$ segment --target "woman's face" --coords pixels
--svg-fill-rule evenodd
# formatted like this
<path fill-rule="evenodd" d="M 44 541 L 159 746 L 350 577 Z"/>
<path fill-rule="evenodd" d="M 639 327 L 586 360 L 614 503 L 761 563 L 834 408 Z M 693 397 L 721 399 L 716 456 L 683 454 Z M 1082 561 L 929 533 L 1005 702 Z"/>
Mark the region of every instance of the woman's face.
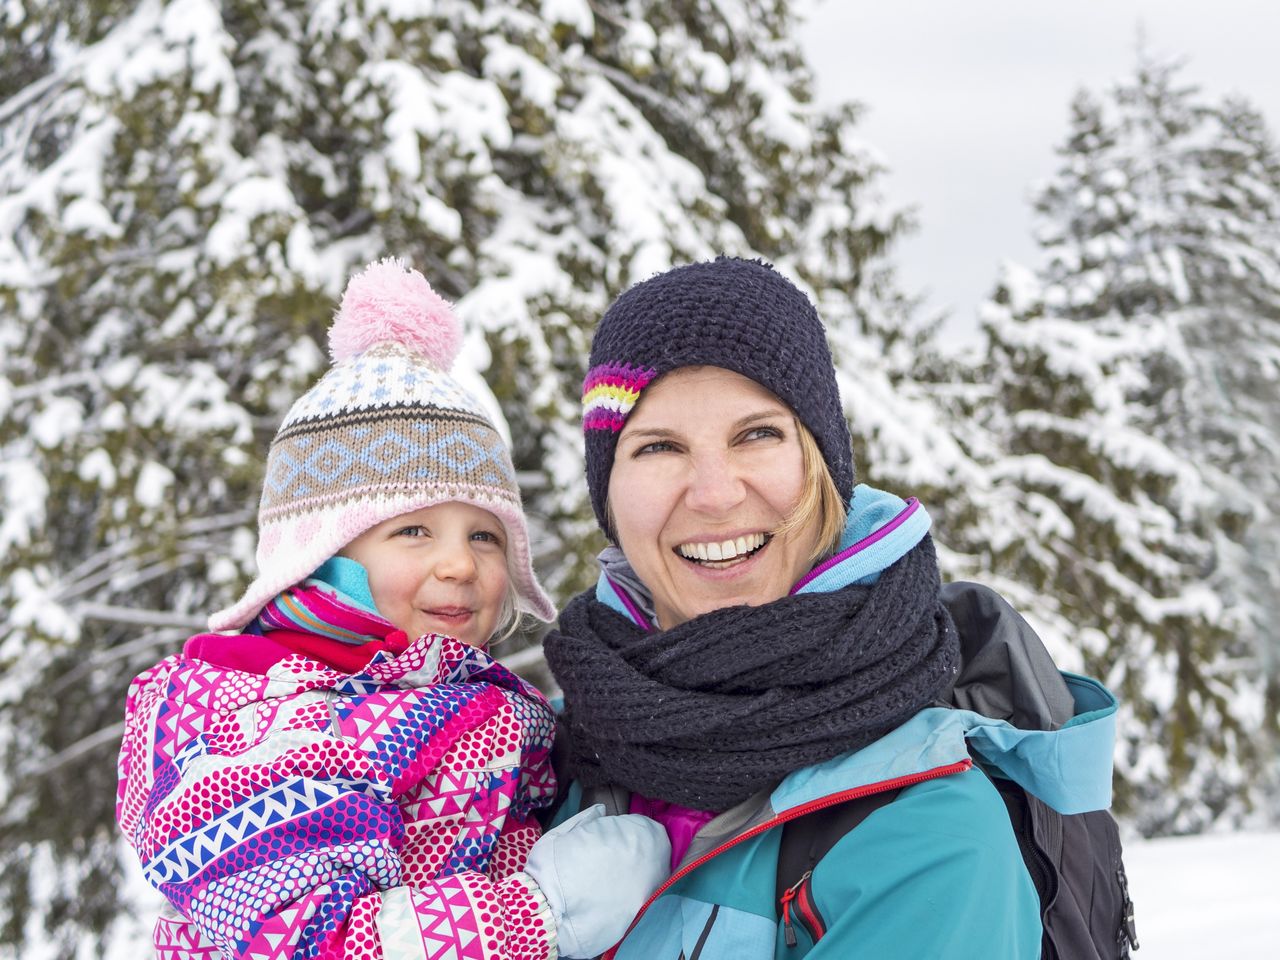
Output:
<path fill-rule="evenodd" d="M 619 547 L 653 595 L 659 627 L 667 629 L 707 612 L 734 605 L 760 605 L 783 597 L 805 572 L 818 535 L 815 528 L 773 535 L 800 499 L 804 484 L 802 453 L 792 411 L 771 392 L 750 379 L 719 367 L 690 367 L 667 374 L 645 391 L 620 434 L 609 486 L 609 503 Z"/>

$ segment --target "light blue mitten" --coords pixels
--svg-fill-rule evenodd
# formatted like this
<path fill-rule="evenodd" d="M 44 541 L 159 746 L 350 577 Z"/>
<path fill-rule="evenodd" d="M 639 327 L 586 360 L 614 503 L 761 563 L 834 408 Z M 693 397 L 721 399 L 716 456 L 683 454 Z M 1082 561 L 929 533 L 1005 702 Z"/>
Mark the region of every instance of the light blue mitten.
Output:
<path fill-rule="evenodd" d="M 665 829 L 647 817 L 631 814 L 606 817 L 601 803 L 584 810 L 541 837 L 531 849 L 526 868 L 546 897 L 557 925 L 560 956 L 570 958 L 590 958 L 600 954 L 620 940 L 634 916 L 669 874 L 671 849 Z"/>

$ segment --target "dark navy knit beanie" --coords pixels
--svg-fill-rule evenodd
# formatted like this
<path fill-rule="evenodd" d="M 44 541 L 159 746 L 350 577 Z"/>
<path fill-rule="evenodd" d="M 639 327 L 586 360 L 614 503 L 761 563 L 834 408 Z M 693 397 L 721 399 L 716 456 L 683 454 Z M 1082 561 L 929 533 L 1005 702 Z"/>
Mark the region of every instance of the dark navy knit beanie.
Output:
<path fill-rule="evenodd" d="M 851 441 L 838 392 L 833 364 L 822 323 L 806 295 L 770 266 L 758 261 L 721 257 L 714 260 L 675 268 L 628 288 L 608 309 L 596 329 L 583 391 L 587 476 L 593 508 L 601 528 L 609 535 L 605 506 L 618 435 L 645 387 L 661 376 L 681 367 L 706 365 L 722 367 L 758 382 L 785 402 L 815 437 L 837 489 L 847 503 L 854 484 Z"/>

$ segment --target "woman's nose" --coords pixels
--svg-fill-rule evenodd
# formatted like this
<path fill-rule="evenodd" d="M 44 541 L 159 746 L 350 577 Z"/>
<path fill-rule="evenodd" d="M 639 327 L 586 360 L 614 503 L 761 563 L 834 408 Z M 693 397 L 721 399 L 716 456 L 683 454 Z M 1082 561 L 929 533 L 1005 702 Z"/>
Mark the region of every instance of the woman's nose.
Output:
<path fill-rule="evenodd" d="M 724 457 L 706 457 L 694 462 L 685 497 L 688 507 L 702 513 L 719 514 L 738 506 L 745 497 L 745 483 L 728 459 Z"/>

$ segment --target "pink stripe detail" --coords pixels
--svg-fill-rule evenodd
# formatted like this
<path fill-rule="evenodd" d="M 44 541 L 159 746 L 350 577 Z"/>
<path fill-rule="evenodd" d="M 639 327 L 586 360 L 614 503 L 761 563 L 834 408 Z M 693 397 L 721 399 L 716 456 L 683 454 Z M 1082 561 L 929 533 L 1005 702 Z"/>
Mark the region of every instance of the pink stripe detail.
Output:
<path fill-rule="evenodd" d="M 907 500 L 905 508 L 889 522 L 866 537 L 830 558 L 809 572 L 791 588 L 788 595 L 795 595 L 801 588 L 824 572 L 853 555 L 869 547 L 891 533 L 909 518 L 919 506 L 918 500 L 913 497 Z"/>
<path fill-rule="evenodd" d="M 653 627 L 648 620 L 635 605 L 626 591 L 610 578 L 606 577 L 607 581 L 626 607 L 634 620 L 648 632 L 652 631 Z"/>
<path fill-rule="evenodd" d="M 353 634 L 355 638 L 384 638 L 394 627 L 383 618 L 342 602 L 322 588 L 313 586 L 290 588 L 268 604 L 261 615 L 267 625 L 289 630 L 300 629 L 296 619 L 297 611 L 291 611 L 282 598 L 286 597 L 307 616 L 320 624 Z M 302 629 L 314 629 L 315 625 L 304 622 Z"/>
<path fill-rule="evenodd" d="M 610 430 L 614 432 L 619 432 L 625 424 L 625 418 L 616 411 L 604 409 L 595 409 L 588 412 L 584 418 L 583 425 L 584 430 Z"/>
<path fill-rule="evenodd" d="M 601 364 L 589 370 L 584 381 L 582 391 L 583 395 L 602 383 L 638 391 L 643 390 L 655 377 L 657 371 L 651 368 L 636 367 L 626 364 Z"/>
<path fill-rule="evenodd" d="M 330 625 L 362 635 L 384 636 L 383 631 L 389 631 L 392 626 L 389 621 L 348 605 L 318 587 L 305 588 L 305 606 L 323 611 L 319 618 Z"/>

